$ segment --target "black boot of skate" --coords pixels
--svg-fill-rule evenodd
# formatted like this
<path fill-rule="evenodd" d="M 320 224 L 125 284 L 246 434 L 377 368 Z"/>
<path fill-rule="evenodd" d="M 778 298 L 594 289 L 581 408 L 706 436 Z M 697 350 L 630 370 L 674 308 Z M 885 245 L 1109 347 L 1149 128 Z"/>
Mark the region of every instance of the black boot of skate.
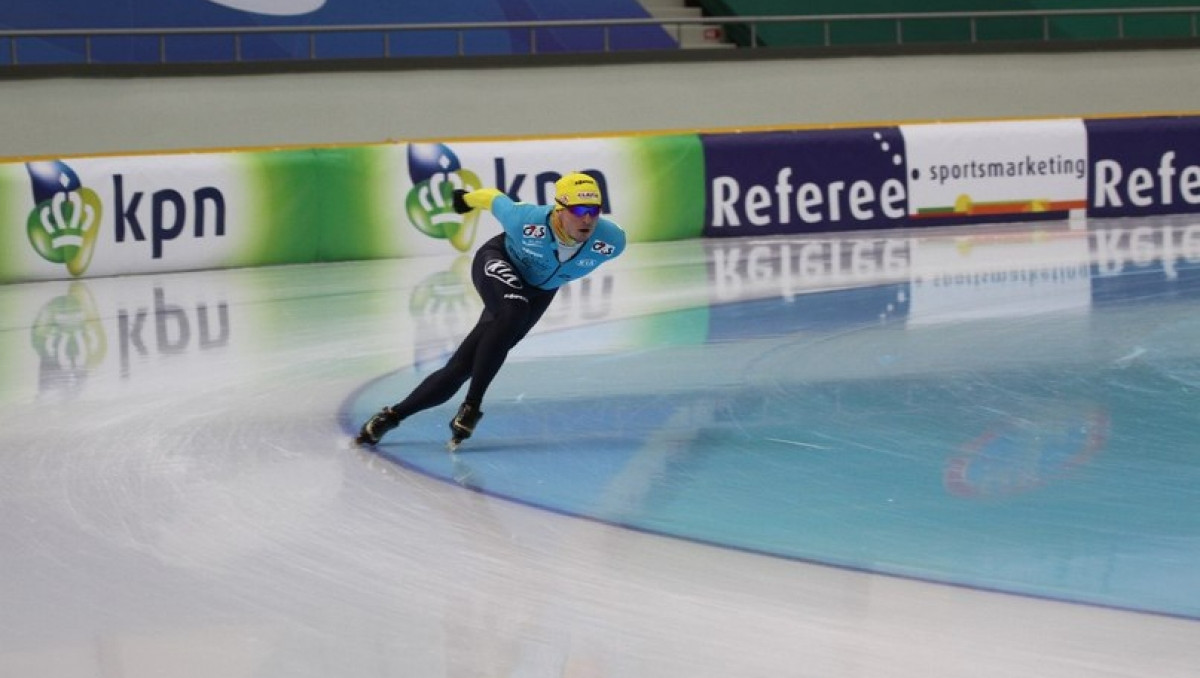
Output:
<path fill-rule="evenodd" d="M 357 445 L 376 445 L 387 432 L 397 427 L 401 418 L 389 407 L 384 407 L 381 411 L 375 414 L 365 422 L 355 440 Z"/>
<path fill-rule="evenodd" d="M 452 438 L 448 445 L 450 451 L 455 451 L 462 442 L 471 436 L 478 422 L 484 416 L 477 404 L 464 402 L 450 423 Z"/>

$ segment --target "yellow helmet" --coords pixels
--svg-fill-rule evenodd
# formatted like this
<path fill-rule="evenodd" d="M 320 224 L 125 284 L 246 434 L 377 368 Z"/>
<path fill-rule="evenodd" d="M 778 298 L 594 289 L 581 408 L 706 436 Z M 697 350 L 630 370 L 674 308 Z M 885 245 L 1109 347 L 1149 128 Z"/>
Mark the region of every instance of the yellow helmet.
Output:
<path fill-rule="evenodd" d="M 594 178 L 586 174 L 575 172 L 567 174 L 555 182 L 555 200 L 559 208 L 571 205 L 602 205 L 602 196 L 600 187 Z"/>

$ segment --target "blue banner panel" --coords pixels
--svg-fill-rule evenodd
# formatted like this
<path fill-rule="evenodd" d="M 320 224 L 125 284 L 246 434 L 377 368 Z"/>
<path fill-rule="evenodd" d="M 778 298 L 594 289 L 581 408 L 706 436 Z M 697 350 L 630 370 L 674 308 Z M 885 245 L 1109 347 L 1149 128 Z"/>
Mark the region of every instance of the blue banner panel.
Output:
<path fill-rule="evenodd" d="M 1089 166 L 1091 170 L 1088 195 L 1090 217 L 1110 217 L 1141 216 L 1200 212 L 1200 117 L 1162 117 L 1101 120 L 1087 120 Z"/>
<path fill-rule="evenodd" d="M 47 0 L 43 2 L 12 3 L 0 11 L 0 29 L 34 30 L 277 27 L 367 26 L 385 24 L 410 24 L 649 18 L 644 8 L 634 0 L 591 0 L 587 3 L 564 3 L 559 0 L 463 0 L 454 3 L 396 2 L 389 0 L 128 0 L 118 5 L 81 0 Z M 168 37 L 161 46 L 157 38 L 105 37 L 93 43 L 90 59 L 99 63 L 196 62 L 248 60 L 376 58 L 386 56 L 455 56 L 460 50 L 467 55 L 571 52 L 670 49 L 677 44 L 659 25 L 610 27 L 607 38 L 601 28 L 560 28 L 537 30 L 533 36 L 528 29 L 467 31 L 461 48 L 455 31 L 404 31 L 386 35 L 367 31 L 320 35 L 311 42 L 307 33 L 248 36 L 236 48 L 232 36 Z M 19 64 L 82 62 L 87 58 L 83 39 L 18 38 Z"/>
<path fill-rule="evenodd" d="M 904 140 L 897 127 L 827 130 L 784 131 L 747 134 L 702 135 L 708 198 L 704 236 L 716 237 L 807 233 L 902 227 L 909 223 Z"/>

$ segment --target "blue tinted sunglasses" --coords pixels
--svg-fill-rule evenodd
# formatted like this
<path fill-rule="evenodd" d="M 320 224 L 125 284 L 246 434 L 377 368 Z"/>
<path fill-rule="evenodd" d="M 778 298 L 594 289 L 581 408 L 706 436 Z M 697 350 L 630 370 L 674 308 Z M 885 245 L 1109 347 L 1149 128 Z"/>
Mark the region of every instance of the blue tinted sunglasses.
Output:
<path fill-rule="evenodd" d="M 597 217 L 601 214 L 601 207 L 598 205 L 569 205 L 564 207 L 575 216 L 581 218 L 586 216 Z"/>

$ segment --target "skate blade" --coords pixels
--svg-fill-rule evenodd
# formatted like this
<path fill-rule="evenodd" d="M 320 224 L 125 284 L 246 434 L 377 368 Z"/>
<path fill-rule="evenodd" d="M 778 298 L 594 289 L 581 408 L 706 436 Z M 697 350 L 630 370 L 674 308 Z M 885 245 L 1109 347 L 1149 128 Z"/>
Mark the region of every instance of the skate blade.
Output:
<path fill-rule="evenodd" d="M 462 444 L 463 440 L 464 439 L 452 438 L 446 445 L 448 451 L 452 453 L 456 452 Z"/>

